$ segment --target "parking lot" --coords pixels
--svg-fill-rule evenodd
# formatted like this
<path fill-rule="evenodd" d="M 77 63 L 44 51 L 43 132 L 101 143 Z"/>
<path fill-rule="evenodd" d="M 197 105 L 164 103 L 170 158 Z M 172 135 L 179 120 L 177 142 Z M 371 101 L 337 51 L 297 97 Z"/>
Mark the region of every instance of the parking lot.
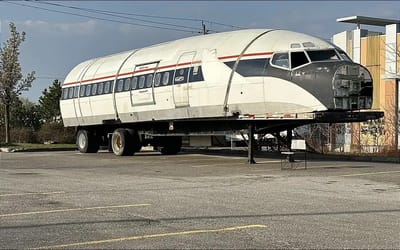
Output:
<path fill-rule="evenodd" d="M 324 161 L 309 161 L 306 169 L 282 170 L 280 159 L 257 158 L 257 165 L 248 165 L 244 157 L 185 153 L 167 157 L 156 152 L 144 152 L 128 157 L 118 157 L 110 153 L 84 154 L 71 151 L 62 152 L 0 153 L 0 247 L 45 249 L 66 248 L 105 248 L 109 249 L 124 248 L 191 248 L 246 248 L 250 249 L 281 248 L 400 248 L 400 164 L 391 163 Z"/>

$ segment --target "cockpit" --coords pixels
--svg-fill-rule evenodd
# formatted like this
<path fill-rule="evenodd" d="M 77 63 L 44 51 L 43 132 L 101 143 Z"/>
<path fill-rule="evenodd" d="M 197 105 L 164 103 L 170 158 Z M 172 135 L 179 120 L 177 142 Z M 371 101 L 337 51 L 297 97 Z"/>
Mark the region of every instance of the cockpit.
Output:
<path fill-rule="evenodd" d="M 305 43 L 301 44 L 292 44 L 291 48 L 287 51 L 280 51 L 274 52 L 271 58 L 247 59 L 241 59 L 235 71 L 243 77 L 270 77 L 277 78 L 291 82 L 306 90 L 315 96 L 318 96 L 320 101 L 329 109 L 334 110 L 347 110 L 368 109 L 372 107 L 372 95 L 373 85 L 372 76 L 366 68 L 352 61 L 341 49 L 336 47 L 323 49 L 319 49 L 310 43 Z M 223 62 L 229 67 L 233 69 L 235 61 Z"/>
<path fill-rule="evenodd" d="M 306 65 L 313 62 L 318 62 L 341 61 L 351 61 L 344 51 L 332 49 L 326 49 L 324 50 L 301 50 L 303 51 L 296 50 L 288 52 L 279 52 L 274 54 L 271 61 L 271 65 L 274 66 L 289 70 L 298 68 Z"/>

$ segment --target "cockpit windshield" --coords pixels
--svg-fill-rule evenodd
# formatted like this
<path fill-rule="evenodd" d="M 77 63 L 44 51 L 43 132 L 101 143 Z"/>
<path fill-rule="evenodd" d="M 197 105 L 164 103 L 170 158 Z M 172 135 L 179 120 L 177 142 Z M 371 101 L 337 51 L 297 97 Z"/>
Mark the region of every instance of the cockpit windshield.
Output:
<path fill-rule="evenodd" d="M 348 61 L 352 62 L 350 61 L 352 61 L 350 57 L 344 52 L 342 51 L 338 51 L 343 60 Z"/>
<path fill-rule="evenodd" d="M 319 61 L 320 61 L 339 60 L 341 60 L 340 59 L 335 50 L 331 49 L 332 50 L 313 50 L 307 51 L 307 55 L 308 54 L 310 59 L 312 62 Z"/>

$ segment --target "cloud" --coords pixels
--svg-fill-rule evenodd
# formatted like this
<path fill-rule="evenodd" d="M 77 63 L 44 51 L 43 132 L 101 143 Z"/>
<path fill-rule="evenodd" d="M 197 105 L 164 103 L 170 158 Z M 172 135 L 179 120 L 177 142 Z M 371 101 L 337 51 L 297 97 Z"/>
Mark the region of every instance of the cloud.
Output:
<path fill-rule="evenodd" d="M 42 32 L 63 33 L 67 33 L 71 35 L 76 34 L 83 34 L 92 33 L 100 27 L 96 20 L 91 19 L 83 22 L 67 23 L 60 23 L 50 22 L 38 20 L 27 20 L 20 22 L 18 22 L 15 24 L 23 30 L 28 30 L 34 32 Z"/>

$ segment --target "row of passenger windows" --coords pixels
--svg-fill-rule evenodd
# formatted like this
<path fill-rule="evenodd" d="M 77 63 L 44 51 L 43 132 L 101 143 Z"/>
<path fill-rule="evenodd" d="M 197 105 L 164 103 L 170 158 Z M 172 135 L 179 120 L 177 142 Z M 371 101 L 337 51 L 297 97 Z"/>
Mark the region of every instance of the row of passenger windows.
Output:
<path fill-rule="evenodd" d="M 126 78 L 117 80 L 115 88 L 115 92 L 119 92 L 165 86 L 176 84 L 183 84 L 189 82 L 203 81 L 204 79 L 202 72 L 201 66 L 196 66 L 194 67 L 162 72 L 154 73 Z M 80 97 L 85 97 L 113 93 L 113 79 L 108 81 L 84 85 L 71 87 L 63 89 L 62 100 Z"/>

